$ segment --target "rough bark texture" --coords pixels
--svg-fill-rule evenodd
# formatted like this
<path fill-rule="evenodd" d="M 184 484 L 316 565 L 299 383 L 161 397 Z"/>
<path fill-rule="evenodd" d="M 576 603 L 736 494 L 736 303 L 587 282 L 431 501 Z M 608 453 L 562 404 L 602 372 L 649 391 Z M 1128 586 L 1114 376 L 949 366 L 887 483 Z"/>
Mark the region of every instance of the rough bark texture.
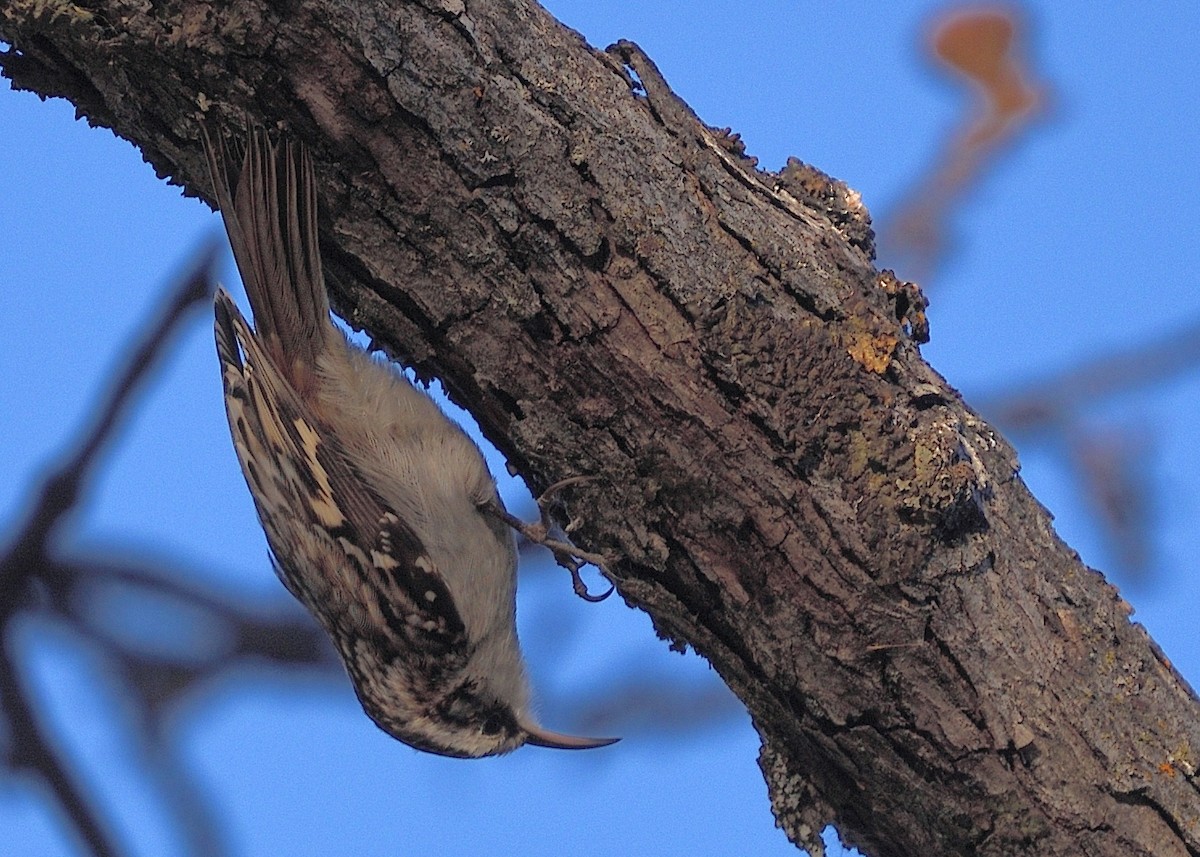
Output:
<path fill-rule="evenodd" d="M 534 486 L 576 473 L 603 475 L 572 497 L 581 541 L 624 558 L 614 566 L 622 596 L 650 613 L 664 636 L 702 652 L 747 705 L 763 740 L 761 760 L 778 821 L 796 843 L 819 849 L 818 830 L 833 820 L 847 841 L 874 855 L 1200 855 L 1200 804 L 1197 795 L 1200 707 L 1112 589 L 1055 536 L 1048 516 L 1018 479 L 1015 454 L 921 359 L 912 335 L 921 325 L 919 294 L 873 269 L 869 221 L 852 191 L 797 163 L 780 175 L 758 172 L 732 137 L 702 125 L 632 44 L 597 51 L 527 0 L 329 0 L 227 3 L 96 0 L 84 6 L 19 0 L 0 7 L 0 36 L 14 46 L 0 61 L 18 87 L 72 99 L 83 115 L 135 142 L 160 174 L 206 194 L 197 123 L 236 128 L 248 118 L 286 129 L 313 149 L 321 182 L 323 244 L 336 307 L 390 350 L 440 377 Z"/>

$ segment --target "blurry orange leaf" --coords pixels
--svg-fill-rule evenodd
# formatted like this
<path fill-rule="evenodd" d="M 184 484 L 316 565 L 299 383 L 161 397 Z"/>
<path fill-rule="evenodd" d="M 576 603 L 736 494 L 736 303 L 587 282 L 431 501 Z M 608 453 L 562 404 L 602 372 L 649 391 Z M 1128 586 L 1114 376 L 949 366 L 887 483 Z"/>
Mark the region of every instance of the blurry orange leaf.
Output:
<path fill-rule="evenodd" d="M 923 280 L 935 268 L 947 244 L 946 224 L 954 204 L 978 181 L 1002 149 L 1009 146 L 1045 104 L 1047 87 L 1036 84 L 1025 60 L 1026 32 L 1017 7 L 993 5 L 942 12 L 931 23 L 924 50 L 939 66 L 968 81 L 974 94 L 959 131 L 953 134 L 938 159 L 914 185 L 890 222 L 882 230 L 881 243 L 894 265 L 902 262 L 908 276 Z"/>

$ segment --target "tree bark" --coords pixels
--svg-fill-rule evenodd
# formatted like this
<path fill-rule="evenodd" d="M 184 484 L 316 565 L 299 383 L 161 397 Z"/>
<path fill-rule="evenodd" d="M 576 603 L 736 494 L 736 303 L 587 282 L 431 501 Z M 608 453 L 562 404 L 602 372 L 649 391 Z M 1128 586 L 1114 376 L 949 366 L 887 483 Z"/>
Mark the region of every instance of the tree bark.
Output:
<path fill-rule="evenodd" d="M 795 842 L 817 853 L 826 822 L 870 855 L 1200 855 L 1200 802 L 1197 791 L 1200 706 L 1113 588 L 1056 537 L 1047 514 L 1018 478 L 1015 453 L 919 356 L 924 307 L 917 289 L 875 269 L 868 215 L 852 190 L 797 161 L 779 175 L 757 170 L 733 135 L 707 127 L 670 90 L 651 61 L 629 42 L 599 52 L 528 0 L 389 0 L 151 4 L 97 0 L 85 6 L 18 0 L 0 8 L 3 72 L 19 88 L 70 99 L 84 117 L 136 143 L 159 174 L 207 196 L 198 123 L 238 132 L 247 120 L 284 128 L 313 151 L 321 186 L 321 239 L 335 307 L 391 353 L 440 378 L 535 488 L 578 473 L 601 476 L 571 495 L 581 544 L 611 553 L 617 588 L 675 646 L 694 645 L 746 704 L 763 741 L 760 760 L 778 822 Z"/>

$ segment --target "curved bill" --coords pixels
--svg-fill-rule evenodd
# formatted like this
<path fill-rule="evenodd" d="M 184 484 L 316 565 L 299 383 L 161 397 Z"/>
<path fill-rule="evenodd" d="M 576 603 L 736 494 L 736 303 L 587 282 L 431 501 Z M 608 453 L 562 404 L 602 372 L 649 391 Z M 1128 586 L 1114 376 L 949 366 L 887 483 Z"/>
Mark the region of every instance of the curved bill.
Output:
<path fill-rule="evenodd" d="M 526 743 L 535 746 L 559 749 L 569 749 L 573 750 L 597 748 L 607 746 L 617 742 L 620 738 L 592 738 L 568 735 L 547 730 L 539 726 L 524 726 L 526 733 Z"/>

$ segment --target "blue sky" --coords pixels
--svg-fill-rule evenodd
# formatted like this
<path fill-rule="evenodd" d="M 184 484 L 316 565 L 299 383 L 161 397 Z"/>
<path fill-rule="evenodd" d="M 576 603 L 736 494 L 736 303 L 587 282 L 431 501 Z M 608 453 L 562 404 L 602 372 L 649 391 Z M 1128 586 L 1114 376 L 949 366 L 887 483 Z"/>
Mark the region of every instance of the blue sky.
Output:
<path fill-rule="evenodd" d="M 952 220 L 956 248 L 930 284 L 933 340 L 922 351 L 969 401 L 1175 330 L 1199 317 L 1200 111 L 1196 93 L 1200 8 L 1190 2 L 1126 4 L 1030 3 L 1033 65 L 1054 90 L 1050 113 L 969 195 Z M 637 848 L 664 855 L 796 853 L 773 825 L 750 721 L 736 710 L 703 728 L 655 721 L 652 711 L 625 729 L 626 741 L 608 750 L 580 754 L 522 751 L 503 759 L 466 763 L 421 755 L 385 737 L 360 712 L 347 685 L 247 671 L 206 689 L 172 723 L 180 755 L 211 800 L 224 842 L 244 855 L 357 853 L 522 854 L 614 854 Z M 74 438 L 130 337 L 155 310 L 164 284 L 220 224 L 207 208 L 156 179 L 131 145 L 74 120 L 71 105 L 0 90 L 0 258 L 4 259 L 0 325 L 0 446 L 7 464 L 0 486 L 0 520 L 10 521 L 43 466 Z M 922 25 L 941 4 L 555 1 L 549 8 L 599 47 L 623 37 L 638 41 L 705 122 L 738 130 L 763 167 L 775 169 L 793 154 L 860 190 L 877 222 L 883 220 L 933 160 L 960 119 L 962 93 L 921 59 L 917 46 Z M 114 449 L 71 541 L 79 550 L 163 558 L 264 603 L 286 597 L 270 571 L 259 528 L 228 443 L 208 317 L 196 317 Z M 1153 452 L 1144 462 L 1156 494 L 1153 580 L 1123 589 L 1143 622 L 1191 682 L 1200 682 L 1200 653 L 1194 629 L 1200 596 L 1192 570 L 1200 505 L 1200 371 L 1092 407 L 1081 419 L 1088 425 L 1146 432 Z M 716 680 L 701 659 L 668 653 L 645 618 L 617 602 L 583 605 L 560 575 L 534 573 L 521 582 L 520 629 L 547 724 L 570 731 L 580 706 L 627 677 L 703 691 Z M 68 634 L 29 622 L 19 633 L 53 722 L 62 724 L 134 855 L 170 853 L 178 844 L 119 729 L 130 716 L 115 682 L 96 679 L 98 665 Z M 1111 557 L 1059 447 L 1021 447 L 1025 479 L 1056 516 L 1059 531 L 1094 567 L 1111 567 Z M 0 850 L 36 855 L 77 854 L 36 788 L 0 780 Z"/>

